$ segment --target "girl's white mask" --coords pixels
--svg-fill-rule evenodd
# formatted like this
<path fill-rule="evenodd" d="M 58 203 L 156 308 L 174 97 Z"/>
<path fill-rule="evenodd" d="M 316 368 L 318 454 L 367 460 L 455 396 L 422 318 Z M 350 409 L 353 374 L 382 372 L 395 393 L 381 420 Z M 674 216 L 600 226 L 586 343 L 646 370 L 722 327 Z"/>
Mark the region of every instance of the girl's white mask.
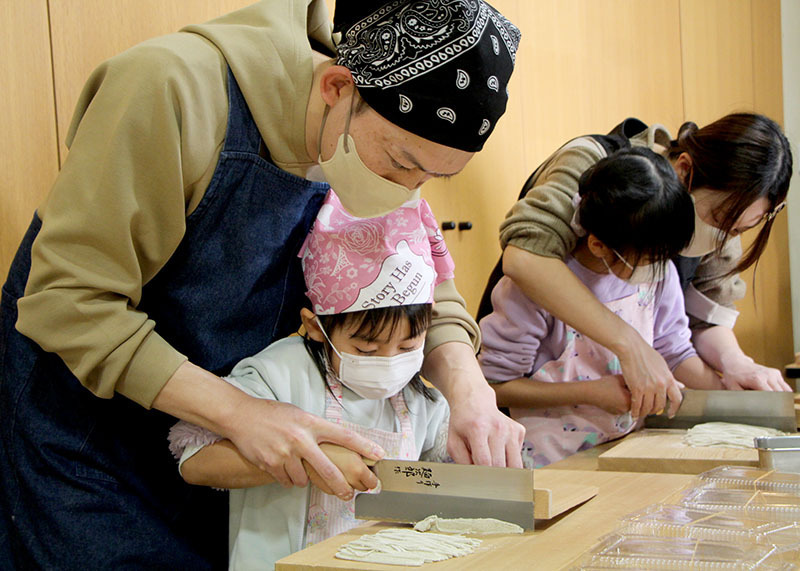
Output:
<path fill-rule="evenodd" d="M 660 281 L 656 271 L 656 266 L 653 264 L 639 265 L 635 267 L 628 262 L 621 254 L 612 248 L 613 253 L 622 261 L 625 266 L 632 270 L 632 275 L 623 280 L 632 285 L 638 285 L 652 283 Z M 615 275 L 611 268 L 604 258 L 601 258 L 608 271 Z"/>
<path fill-rule="evenodd" d="M 398 208 L 407 201 L 419 198 L 420 194 L 419 188 L 410 190 L 404 186 L 386 179 L 373 172 L 363 163 L 358 154 L 355 143 L 348 131 L 353 110 L 353 95 L 343 134 L 339 138 L 333 155 L 327 160 L 322 160 L 321 151 L 322 134 L 330 108 L 326 106 L 321 125 L 318 146 L 318 161 L 327 181 L 339 198 L 344 208 L 354 216 L 361 218 L 371 218 L 384 215 Z"/>
<path fill-rule="evenodd" d="M 391 357 L 366 356 L 341 353 L 335 348 L 317 317 L 317 322 L 323 334 L 333 350 L 340 359 L 338 378 L 342 384 L 363 398 L 377 400 L 389 398 L 399 393 L 420 370 L 424 359 L 423 347 Z"/>
<path fill-rule="evenodd" d="M 719 229 L 707 223 L 698 215 L 694 196 L 690 195 L 695 206 L 695 222 L 694 233 L 691 242 L 685 249 L 681 251 L 680 255 L 686 257 L 697 257 L 702 256 L 714 251 L 727 237 L 725 233 Z"/>

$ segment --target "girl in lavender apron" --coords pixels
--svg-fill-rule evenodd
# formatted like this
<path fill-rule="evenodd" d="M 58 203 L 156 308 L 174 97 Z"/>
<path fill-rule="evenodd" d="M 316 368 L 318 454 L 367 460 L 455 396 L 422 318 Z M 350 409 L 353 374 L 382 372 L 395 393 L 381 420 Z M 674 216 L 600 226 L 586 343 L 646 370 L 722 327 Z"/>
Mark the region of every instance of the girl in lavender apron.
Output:
<path fill-rule="evenodd" d="M 572 226 L 581 239 L 566 265 L 604 305 L 636 329 L 665 359 L 677 380 L 694 389 L 722 389 L 718 376 L 694 353 L 678 276 L 671 260 L 691 241 L 694 228 L 693 203 L 666 159 L 645 148 L 622 150 L 598 162 L 581 177 Z M 630 395 L 622 377 L 619 359 L 609 350 L 571 328 L 528 299 L 509 277 L 503 277 L 492 292 L 493 312 L 480 321 L 483 341 L 479 358 L 483 372 L 497 392 L 498 405 L 508 407 L 511 416 L 527 428 L 522 458 L 527 467 L 540 467 L 596 445 L 620 437 L 640 427 L 643 421 L 630 415 Z"/>
<path fill-rule="evenodd" d="M 426 201 L 414 198 L 392 213 L 379 218 L 360 219 L 346 213 L 334 192 L 329 193 L 300 252 L 310 308 L 300 310 L 306 334 L 283 339 L 237 364 L 227 380 L 255 397 L 284 401 L 353 430 L 381 445 L 389 458 L 445 460 L 448 410 L 444 397 L 423 385 L 418 375 L 423 359 L 422 349 L 431 316 L 434 285 L 453 276 L 454 265 Z M 343 501 L 331 495 L 311 469 L 311 487 L 283 489 L 269 475 L 247 461 L 231 442 L 182 420 L 170 431 L 172 453 L 179 457 L 182 476 L 190 483 L 230 489 L 230 568 L 235 569 L 270 569 L 279 558 L 363 523 L 354 517 L 353 500 Z M 320 445 L 356 490 L 366 491 L 380 484 L 358 455 L 338 445 Z"/>

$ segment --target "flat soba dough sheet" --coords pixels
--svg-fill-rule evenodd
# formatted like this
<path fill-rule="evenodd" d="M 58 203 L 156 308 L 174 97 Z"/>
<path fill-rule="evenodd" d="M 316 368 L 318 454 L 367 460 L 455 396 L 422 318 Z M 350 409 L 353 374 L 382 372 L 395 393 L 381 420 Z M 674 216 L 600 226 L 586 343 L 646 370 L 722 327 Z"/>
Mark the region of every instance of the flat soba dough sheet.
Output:
<path fill-rule="evenodd" d="M 785 435 L 785 433 L 773 428 L 732 423 L 718 422 L 709 422 L 696 425 L 688 430 L 683 440 L 686 445 L 697 447 L 728 447 L 748 449 L 754 447 L 754 438 L 759 437 Z"/>
<path fill-rule="evenodd" d="M 417 523 L 413 528 L 418 531 L 433 531 L 445 533 L 472 534 L 519 534 L 523 533 L 523 528 L 515 524 L 492 518 L 455 518 L 451 519 L 441 518 L 435 515 L 431 515 Z"/>

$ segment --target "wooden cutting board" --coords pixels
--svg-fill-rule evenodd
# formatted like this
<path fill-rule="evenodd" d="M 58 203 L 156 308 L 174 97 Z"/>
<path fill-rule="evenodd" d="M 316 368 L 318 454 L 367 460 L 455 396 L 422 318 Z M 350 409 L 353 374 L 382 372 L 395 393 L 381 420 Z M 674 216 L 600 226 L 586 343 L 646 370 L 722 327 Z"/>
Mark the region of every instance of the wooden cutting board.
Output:
<path fill-rule="evenodd" d="M 744 449 L 724 447 L 691 447 L 683 444 L 682 440 L 687 431 L 671 429 L 646 429 L 631 434 L 622 439 L 618 444 L 598 457 L 598 469 L 614 471 L 686 474 L 698 474 L 721 465 L 759 466 L 758 454 L 755 449 Z"/>
<path fill-rule="evenodd" d="M 371 534 L 389 527 L 409 527 L 390 524 L 368 524 L 338 535 L 293 554 L 277 562 L 275 571 L 399 571 L 403 569 L 418 569 L 434 571 L 551 570 L 571 569 L 576 558 L 594 545 L 599 538 L 615 529 L 621 517 L 655 502 L 661 501 L 692 482 L 692 476 L 673 474 L 590 472 L 582 470 L 553 470 L 534 470 L 535 486 L 557 490 L 555 486 L 583 486 L 587 481 L 600 490 L 596 497 L 555 519 L 544 521 L 535 530 L 518 535 L 479 536 L 482 545 L 471 555 L 412 568 L 347 561 L 335 558 L 335 554 L 341 545 L 364 534 Z"/>
<path fill-rule="evenodd" d="M 599 490 L 597 486 L 587 484 L 583 482 L 575 483 L 566 482 L 554 472 L 535 471 L 534 480 L 534 517 L 538 520 L 549 520 L 579 505 L 596 496 Z"/>

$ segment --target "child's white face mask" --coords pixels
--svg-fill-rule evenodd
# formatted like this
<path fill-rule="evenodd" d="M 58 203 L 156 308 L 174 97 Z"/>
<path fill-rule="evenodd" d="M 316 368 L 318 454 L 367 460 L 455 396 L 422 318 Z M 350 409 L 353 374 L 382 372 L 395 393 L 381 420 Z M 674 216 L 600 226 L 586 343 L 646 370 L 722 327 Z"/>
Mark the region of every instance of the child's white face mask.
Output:
<path fill-rule="evenodd" d="M 424 359 L 423 347 L 391 357 L 368 356 L 345 353 L 340 353 L 335 347 L 317 318 L 317 322 L 324 336 L 340 360 L 338 375 L 339 380 L 348 388 L 363 398 L 377 400 L 389 398 L 399 393 L 420 370 Z"/>

